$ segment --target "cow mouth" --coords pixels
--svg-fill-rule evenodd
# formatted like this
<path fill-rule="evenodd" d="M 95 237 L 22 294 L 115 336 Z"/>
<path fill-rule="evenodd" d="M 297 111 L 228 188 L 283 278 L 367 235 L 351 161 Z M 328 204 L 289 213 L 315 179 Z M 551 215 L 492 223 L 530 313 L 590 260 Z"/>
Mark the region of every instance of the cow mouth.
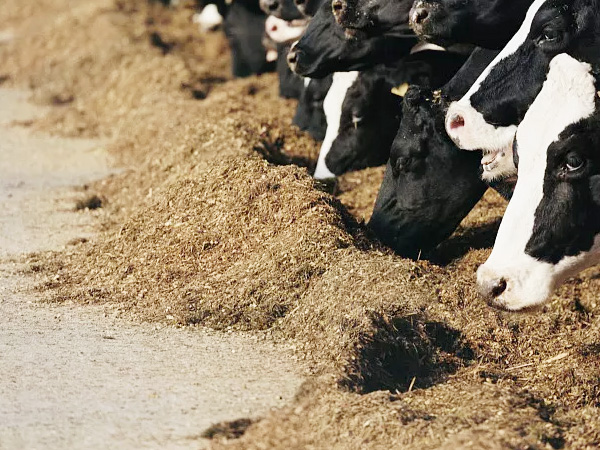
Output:
<path fill-rule="evenodd" d="M 483 156 L 481 160 L 481 164 L 485 172 L 492 172 L 497 168 L 499 164 L 498 157 L 502 158 L 506 156 L 505 150 L 495 150 L 493 151 L 484 151 Z"/>

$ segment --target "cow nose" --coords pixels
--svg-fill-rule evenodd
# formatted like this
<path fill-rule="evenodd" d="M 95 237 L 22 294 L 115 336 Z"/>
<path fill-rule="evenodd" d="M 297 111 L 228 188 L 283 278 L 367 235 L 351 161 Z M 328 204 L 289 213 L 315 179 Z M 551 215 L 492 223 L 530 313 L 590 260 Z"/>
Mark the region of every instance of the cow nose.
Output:
<path fill-rule="evenodd" d="M 262 6 L 264 4 L 263 9 L 265 9 L 269 12 L 276 12 L 279 8 L 280 4 L 278 0 L 261 0 Z"/>
<path fill-rule="evenodd" d="M 332 4 L 332 8 L 333 14 L 337 17 L 341 16 L 345 11 L 347 9 L 347 5 L 345 1 L 343 0 L 333 0 Z"/>
<path fill-rule="evenodd" d="M 494 300 L 505 292 L 507 288 L 507 282 L 505 278 L 493 278 L 485 280 L 479 280 L 478 285 L 479 294 L 487 301 Z"/>
<path fill-rule="evenodd" d="M 464 127 L 465 125 L 465 121 L 464 117 L 460 114 L 453 114 L 449 119 L 449 127 L 452 131 L 453 130 Z"/>
<path fill-rule="evenodd" d="M 297 65 L 299 53 L 295 46 L 296 45 L 292 46 L 287 55 L 287 61 L 288 65 L 292 71 L 295 71 L 295 69 Z"/>
<path fill-rule="evenodd" d="M 411 19 L 414 25 L 422 25 L 426 22 L 429 17 L 429 10 L 423 7 L 421 7 L 414 10 Z"/>

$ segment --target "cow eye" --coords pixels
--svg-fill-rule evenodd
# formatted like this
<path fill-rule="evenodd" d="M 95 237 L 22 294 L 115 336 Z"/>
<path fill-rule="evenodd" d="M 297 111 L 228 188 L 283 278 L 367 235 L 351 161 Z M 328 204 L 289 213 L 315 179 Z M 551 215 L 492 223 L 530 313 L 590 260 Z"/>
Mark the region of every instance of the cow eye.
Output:
<path fill-rule="evenodd" d="M 544 28 L 541 34 L 540 41 L 541 44 L 546 44 L 546 43 L 550 44 L 558 42 L 560 39 L 561 35 L 559 30 L 553 27 L 547 27 L 545 28 Z"/>
<path fill-rule="evenodd" d="M 567 170 L 567 172 L 571 173 L 575 172 L 579 170 L 584 167 L 585 161 L 585 160 L 578 155 L 576 154 L 569 154 L 566 159 L 565 165 Z"/>

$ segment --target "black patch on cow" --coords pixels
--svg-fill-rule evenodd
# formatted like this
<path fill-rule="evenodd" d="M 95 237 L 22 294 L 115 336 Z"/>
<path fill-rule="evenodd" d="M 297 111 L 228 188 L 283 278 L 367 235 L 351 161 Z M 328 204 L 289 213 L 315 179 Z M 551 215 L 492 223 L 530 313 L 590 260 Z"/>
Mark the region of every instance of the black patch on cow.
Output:
<path fill-rule="evenodd" d="M 525 248 L 525 252 L 535 258 L 555 265 L 567 256 L 575 256 L 592 248 L 595 238 L 600 232 L 600 115 L 597 114 L 569 127 L 560 135 L 559 140 L 548 146 L 547 165 L 544 178 L 543 197 L 536 210 L 532 235 Z M 567 164 L 571 161 L 584 162 L 580 169 L 573 171 L 568 169 Z"/>

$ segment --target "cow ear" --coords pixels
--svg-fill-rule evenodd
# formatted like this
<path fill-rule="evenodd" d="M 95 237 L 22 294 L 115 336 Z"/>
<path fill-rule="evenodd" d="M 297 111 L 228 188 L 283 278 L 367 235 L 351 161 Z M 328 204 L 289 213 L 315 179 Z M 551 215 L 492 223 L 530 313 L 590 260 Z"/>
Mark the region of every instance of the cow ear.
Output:
<path fill-rule="evenodd" d="M 600 205 L 600 175 L 595 175 L 590 178 L 590 189 L 592 197 L 593 200 L 596 205 Z"/>

